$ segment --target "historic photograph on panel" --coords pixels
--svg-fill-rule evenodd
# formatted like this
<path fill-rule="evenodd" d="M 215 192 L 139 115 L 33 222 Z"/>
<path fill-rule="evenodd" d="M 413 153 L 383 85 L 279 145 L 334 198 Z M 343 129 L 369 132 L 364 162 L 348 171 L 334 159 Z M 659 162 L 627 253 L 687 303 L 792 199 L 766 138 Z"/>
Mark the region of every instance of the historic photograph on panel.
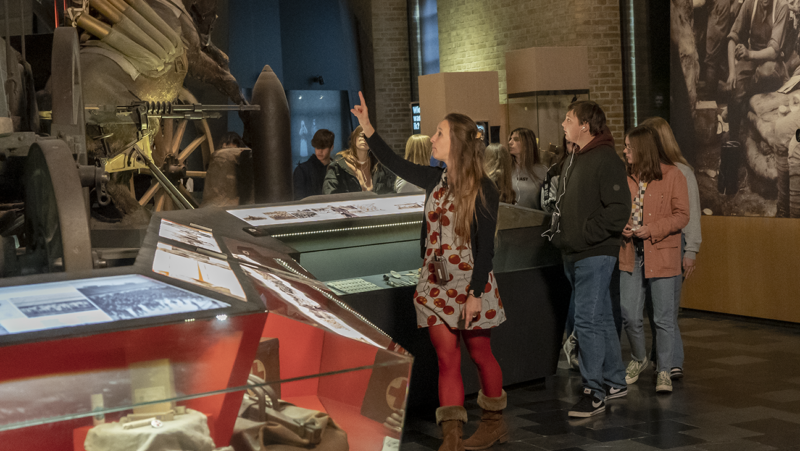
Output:
<path fill-rule="evenodd" d="M 221 250 L 210 232 L 176 223 L 162 218 L 159 232 L 159 236 L 168 239 L 176 241 L 198 248 L 202 248 L 217 252 L 221 252 Z"/>
<path fill-rule="evenodd" d="M 79 281 L 74 284 L 77 290 L 108 314 L 114 320 L 119 320 L 148 317 L 187 312 L 209 310 L 229 307 L 226 303 L 195 293 L 190 292 L 143 276 L 133 275 L 103 279 L 90 279 L 86 281 Z"/>
<path fill-rule="evenodd" d="M 159 241 L 153 262 L 152 271 L 169 277 L 204 287 L 217 292 L 234 296 L 242 300 L 246 300 L 245 294 L 234 272 L 226 261 L 178 248 Z"/>
<path fill-rule="evenodd" d="M 672 96 L 671 123 L 684 154 L 694 167 L 700 189 L 702 212 L 707 215 L 789 217 L 800 217 L 800 144 L 794 136 L 800 125 L 800 57 L 798 53 L 798 31 L 800 27 L 800 0 L 671 0 L 671 33 L 672 41 L 671 84 Z"/>
<path fill-rule="evenodd" d="M 66 327 L 187 312 L 225 308 L 228 304 L 139 275 L 127 275 L 20 286 L 0 288 L 0 335 L 55 329 Z"/>
<path fill-rule="evenodd" d="M 264 207 L 229 210 L 229 213 L 245 221 L 252 226 L 265 226 L 281 224 L 297 224 L 349 218 L 370 217 L 401 213 L 422 212 L 424 207 L 424 195 L 410 195 L 375 199 L 292 205 L 285 205 L 277 207 Z"/>

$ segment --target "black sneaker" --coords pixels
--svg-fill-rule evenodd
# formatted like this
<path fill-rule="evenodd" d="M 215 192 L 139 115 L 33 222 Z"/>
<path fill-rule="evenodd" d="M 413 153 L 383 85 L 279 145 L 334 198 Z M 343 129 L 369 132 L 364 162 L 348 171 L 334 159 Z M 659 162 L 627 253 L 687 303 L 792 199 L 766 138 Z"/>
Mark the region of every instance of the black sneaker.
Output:
<path fill-rule="evenodd" d="M 673 381 L 674 380 L 682 379 L 684 375 L 683 372 L 682 368 L 676 367 L 675 367 L 671 369 L 670 373 L 670 377 Z"/>
<path fill-rule="evenodd" d="M 586 388 L 580 401 L 573 406 L 568 412 L 568 417 L 579 418 L 587 418 L 605 411 L 605 404 L 604 400 L 597 398 L 592 395 L 590 390 Z"/>
<path fill-rule="evenodd" d="M 606 401 L 612 399 L 621 398 L 626 396 L 628 392 L 627 386 L 620 389 L 614 388 L 609 386 L 606 391 Z"/>

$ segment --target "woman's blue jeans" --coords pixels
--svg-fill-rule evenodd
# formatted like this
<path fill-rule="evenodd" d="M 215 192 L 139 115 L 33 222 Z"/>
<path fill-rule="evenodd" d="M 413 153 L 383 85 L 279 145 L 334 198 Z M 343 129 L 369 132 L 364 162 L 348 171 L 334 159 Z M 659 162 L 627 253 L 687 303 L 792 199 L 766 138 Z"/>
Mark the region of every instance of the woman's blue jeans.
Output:
<path fill-rule="evenodd" d="M 621 271 L 620 279 L 621 306 L 623 323 L 631 348 L 632 359 L 639 361 L 644 360 L 647 355 L 643 325 L 643 313 L 647 289 L 650 288 L 653 304 L 653 319 L 655 323 L 657 342 L 657 370 L 669 372 L 672 366 L 675 328 L 675 295 L 676 280 L 680 275 L 672 277 L 646 279 L 644 275 L 643 256 L 637 252 L 633 272 Z"/>

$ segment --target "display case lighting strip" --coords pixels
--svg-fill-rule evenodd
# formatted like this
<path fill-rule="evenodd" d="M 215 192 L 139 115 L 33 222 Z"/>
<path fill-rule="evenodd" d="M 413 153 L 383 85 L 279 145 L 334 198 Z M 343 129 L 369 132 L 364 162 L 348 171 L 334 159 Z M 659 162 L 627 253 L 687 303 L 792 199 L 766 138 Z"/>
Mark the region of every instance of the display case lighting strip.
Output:
<path fill-rule="evenodd" d="M 383 331 L 377 326 L 371 322 L 361 314 L 354 310 L 341 300 L 337 299 L 327 292 L 315 286 L 310 286 L 322 294 L 328 299 L 335 303 L 340 307 L 344 309 L 352 314 L 375 329 L 382 334 L 393 341 L 392 337 Z"/>
<path fill-rule="evenodd" d="M 303 278 L 309 279 L 306 275 L 301 273 L 292 267 L 286 262 L 283 260 L 279 258 L 275 258 L 276 262 L 291 272 Z"/>
<path fill-rule="evenodd" d="M 326 233 L 330 233 L 351 231 L 372 229 L 404 226 L 409 225 L 422 224 L 422 220 L 417 221 L 413 221 L 397 223 L 365 226 L 351 227 L 323 230 L 288 233 L 270 235 L 271 237 L 276 238 L 303 236 Z"/>

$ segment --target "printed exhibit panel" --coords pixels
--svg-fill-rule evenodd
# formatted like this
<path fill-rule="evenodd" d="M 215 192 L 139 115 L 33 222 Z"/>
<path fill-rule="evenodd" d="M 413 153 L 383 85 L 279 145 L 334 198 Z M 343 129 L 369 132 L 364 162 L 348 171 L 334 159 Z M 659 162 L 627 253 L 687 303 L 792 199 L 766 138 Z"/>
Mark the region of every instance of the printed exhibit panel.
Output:
<path fill-rule="evenodd" d="M 800 145 L 796 136 L 800 123 L 800 63 L 798 35 L 800 24 L 796 16 L 800 11 L 799 2 L 747 1 L 707 1 L 671 0 L 671 125 L 683 153 L 694 169 L 700 192 L 703 215 L 783 217 L 800 217 Z"/>

